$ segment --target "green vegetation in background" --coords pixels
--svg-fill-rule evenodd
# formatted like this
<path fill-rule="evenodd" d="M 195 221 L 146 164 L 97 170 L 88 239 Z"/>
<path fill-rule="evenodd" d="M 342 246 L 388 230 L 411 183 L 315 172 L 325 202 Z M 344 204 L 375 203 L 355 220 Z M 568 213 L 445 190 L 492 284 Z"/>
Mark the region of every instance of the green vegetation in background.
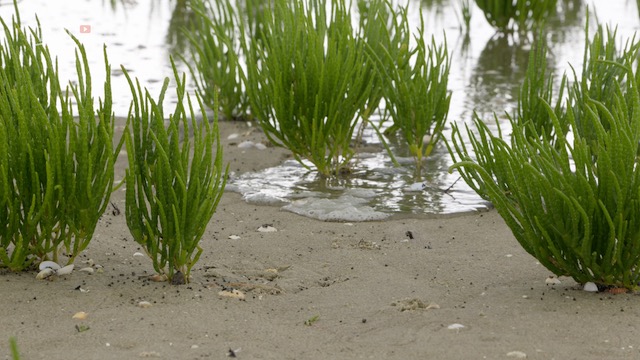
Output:
<path fill-rule="evenodd" d="M 186 60 L 204 102 L 209 108 L 220 111 L 224 118 L 229 120 L 246 117 L 249 104 L 246 93 L 243 88 L 240 64 L 240 58 L 242 51 L 238 37 L 240 33 L 239 27 L 241 22 L 231 1 L 215 1 L 191 0 L 191 8 L 198 16 L 194 29 L 185 33 L 191 44 L 191 58 L 193 66 Z M 218 105 L 214 107 L 214 96 L 219 96 Z"/>
<path fill-rule="evenodd" d="M 110 81 L 110 67 L 104 50 L 106 81 L 104 85 L 104 100 L 100 100 L 99 108 L 94 112 L 91 77 L 84 48 L 76 38 L 71 35 L 77 46 L 76 55 L 77 81 L 63 89 L 59 83 L 57 64 L 52 61 L 48 48 L 43 44 L 40 27 L 26 31 L 21 29 L 19 13 L 16 3 L 16 14 L 11 27 L 1 19 L 6 39 L 0 48 L 0 263 L 14 271 L 26 269 L 35 262 L 51 259 L 57 262 L 63 248 L 70 264 L 90 242 L 98 220 L 106 208 L 113 184 L 114 172 L 113 123 Z"/>
<path fill-rule="evenodd" d="M 147 91 L 143 92 L 137 79 L 135 86 L 125 69 L 123 69 L 131 88 L 133 101 L 128 118 L 128 128 L 124 136 L 128 155 L 129 167 L 126 173 L 126 214 L 127 224 L 135 241 L 142 245 L 153 262 L 154 269 L 160 274 L 164 274 L 175 284 L 189 282 L 191 268 L 198 260 L 203 250 L 199 244 L 204 232 L 220 201 L 226 182 L 228 168 L 223 170 L 221 145 L 219 139 L 217 112 L 212 125 L 208 121 L 201 98 L 197 96 L 202 121 L 197 121 L 190 97 L 186 96 L 187 103 L 185 107 L 185 77 L 180 78 L 172 59 L 172 65 L 177 86 L 178 102 L 173 113 L 168 115 L 168 127 L 165 128 L 165 116 L 162 103 L 169 83 L 167 78 L 156 103 Z"/>
<path fill-rule="evenodd" d="M 449 149 L 455 163 L 450 170 L 458 169 L 466 182 L 482 197 L 492 202 L 524 249 L 556 275 L 570 276 L 580 283 L 594 282 L 600 285 L 637 289 L 640 278 L 640 172 L 638 152 L 640 137 L 640 94 L 638 90 L 639 72 L 636 52 L 625 51 L 616 55 L 615 61 L 595 54 L 603 54 L 613 46 L 614 34 L 608 30 L 606 38 L 601 26 L 593 40 L 586 43 L 586 75 L 580 79 L 574 75 L 575 84 L 567 87 L 568 97 L 563 111 L 552 108 L 547 99 L 543 99 L 553 130 L 550 135 L 539 133 L 535 122 L 517 117 L 511 118 L 512 133 L 510 142 L 503 140 L 499 124 L 497 137 L 477 116 L 474 122 L 477 130 L 466 129 L 471 149 L 467 148 L 460 129 L 455 124 Z M 544 94 L 545 82 L 531 82 L 530 93 Z M 636 49 L 638 44 L 635 40 L 628 43 L 627 49 Z M 525 115 L 531 103 L 522 103 Z M 540 62 L 534 62 L 531 66 L 541 66 Z"/>
<path fill-rule="evenodd" d="M 543 31 L 540 31 L 529 55 L 529 60 L 524 79 L 519 93 L 517 109 L 515 116 L 517 123 L 524 124 L 530 121 L 535 131 L 531 131 L 527 125 L 524 129 L 527 137 L 535 136 L 539 136 L 555 143 L 556 135 L 554 132 L 554 126 L 548 110 L 548 104 L 552 104 L 555 98 L 557 99 L 554 108 L 554 112 L 556 116 L 563 117 L 562 101 L 566 85 L 566 77 L 563 77 L 558 91 L 558 95 L 554 97 L 553 90 L 554 82 L 552 76 L 548 74 L 550 70 L 547 63 L 548 53 L 547 42 Z M 561 134 L 566 132 L 568 124 L 564 124 Z"/>
<path fill-rule="evenodd" d="M 309 160 L 323 177 L 349 172 L 349 163 L 355 153 L 351 145 L 355 128 L 370 97 L 373 84 L 369 69 L 364 65 L 369 64 L 363 41 L 353 29 L 350 11 L 344 1 L 332 0 L 330 14 L 324 1 L 310 0 L 306 5 L 299 1 L 275 0 L 272 8 L 265 9 L 264 28 L 260 39 L 245 46 L 247 55 L 247 88 L 253 114 L 259 121 L 267 137 L 275 144 L 290 149 L 296 159 L 306 166 L 303 160 Z"/>
<path fill-rule="evenodd" d="M 519 32 L 526 32 L 532 30 L 536 24 L 542 21 L 548 16 L 555 13 L 557 0 L 476 0 L 476 4 L 483 12 L 488 22 L 499 31 L 506 33 L 516 30 Z"/>

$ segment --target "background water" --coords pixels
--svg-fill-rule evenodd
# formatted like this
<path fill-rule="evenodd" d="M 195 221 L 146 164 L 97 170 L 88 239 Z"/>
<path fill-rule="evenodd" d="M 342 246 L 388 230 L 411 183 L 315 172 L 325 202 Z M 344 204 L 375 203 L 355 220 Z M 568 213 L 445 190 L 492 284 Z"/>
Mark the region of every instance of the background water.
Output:
<path fill-rule="evenodd" d="M 34 26 L 37 12 L 42 28 L 44 41 L 58 58 L 63 80 L 71 79 L 75 72 L 74 46 L 65 29 L 77 36 L 86 48 L 92 72 L 95 98 L 101 97 L 101 86 L 104 80 L 103 43 L 106 47 L 112 68 L 112 84 L 115 114 L 126 117 L 131 99 L 129 87 L 120 69 L 121 64 L 156 98 L 165 77 L 172 77 L 170 54 L 186 54 L 186 41 L 180 30 L 193 16 L 188 9 L 186 0 L 24 0 L 19 3 L 23 25 Z M 398 168 L 394 168 L 384 152 L 365 153 L 357 159 L 356 173 L 350 179 L 326 181 L 293 162 L 257 173 L 235 175 L 228 188 L 242 193 L 249 202 L 277 204 L 304 215 L 327 219 L 357 220 L 383 218 L 391 214 L 441 214 L 461 212 L 484 208 L 488 205 L 478 197 L 454 174 L 447 173 L 451 161 L 443 144 L 427 162 L 427 170 L 420 182 L 416 183 L 410 161 Z M 446 39 L 452 60 L 449 83 L 452 96 L 449 122 L 470 123 L 474 110 L 486 121 L 492 121 L 494 111 L 502 122 L 505 112 L 512 112 L 517 103 L 517 94 L 525 72 L 530 48 L 528 42 L 498 35 L 475 6 L 472 10 L 471 32 L 461 30 L 459 1 L 441 0 L 409 1 L 412 23 L 417 27 L 420 12 L 424 15 L 427 33 L 441 42 Z M 584 25 L 588 7 L 592 18 L 618 28 L 619 39 L 632 36 L 640 26 L 636 2 L 629 0 L 560 0 L 563 11 L 548 20 L 550 59 L 556 78 L 571 70 L 570 63 L 578 72 L 581 67 L 584 45 Z M 0 4 L 0 16 L 8 22 L 14 13 L 12 4 L 2 0 Z M 394 153 L 401 158 L 408 154 L 401 144 L 392 142 Z M 377 144 L 379 139 L 369 130 L 365 135 L 366 142 Z M 165 101 L 176 102 L 170 90 Z M 180 71 L 187 71 L 185 66 L 179 65 Z"/>

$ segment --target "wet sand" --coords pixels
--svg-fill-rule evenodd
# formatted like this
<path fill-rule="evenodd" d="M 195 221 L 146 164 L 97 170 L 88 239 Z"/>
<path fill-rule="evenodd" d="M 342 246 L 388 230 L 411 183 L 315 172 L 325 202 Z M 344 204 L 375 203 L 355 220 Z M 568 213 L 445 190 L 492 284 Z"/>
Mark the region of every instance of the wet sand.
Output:
<path fill-rule="evenodd" d="M 176 286 L 146 280 L 154 272 L 149 258 L 132 255 L 143 250 L 130 237 L 124 218 L 124 191 L 113 193 L 112 202 L 121 210 L 119 214 L 110 206 L 98 225 L 93 241 L 75 264 L 80 269 L 89 258 L 104 268 L 102 273 L 89 274 L 77 271 L 53 281 L 35 280 L 35 271 L 16 274 L 0 270 L 0 358 L 8 358 L 8 337 L 16 337 L 23 359 L 221 359 L 232 357 L 243 359 L 503 359 L 526 357 L 531 359 L 633 359 L 639 357 L 640 341 L 637 336 L 640 316 L 640 296 L 628 294 L 585 293 L 573 280 L 562 277 L 560 285 L 547 285 L 544 280 L 551 274 L 520 247 L 496 211 L 436 219 L 412 218 L 352 224 L 320 222 L 271 207 L 246 204 L 237 193 L 226 192 L 201 242 L 205 252 L 193 270 L 190 285 Z M 253 171 L 278 164 L 289 156 L 285 149 L 239 149 L 236 144 L 244 140 L 265 141 L 260 131 L 243 123 L 220 123 L 221 139 L 225 146 L 225 160 L 235 172 Z M 239 289 L 247 296 L 244 300 L 219 296 L 223 287 Z M 279 231 L 264 234 L 256 229 L 269 223 Z M 116 178 L 121 179 L 127 162 L 120 158 Z M 71 318 L 80 311 L 88 313 L 84 321 Z M 240 139 L 226 140 L 230 133 L 241 133 Z M 142 300 L 151 303 L 150 308 L 137 306 Z"/>

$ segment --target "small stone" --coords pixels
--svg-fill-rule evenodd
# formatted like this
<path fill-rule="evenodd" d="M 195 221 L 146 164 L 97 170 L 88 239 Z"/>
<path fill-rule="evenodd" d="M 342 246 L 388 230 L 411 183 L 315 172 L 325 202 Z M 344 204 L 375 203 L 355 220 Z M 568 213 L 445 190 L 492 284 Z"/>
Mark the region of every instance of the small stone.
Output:
<path fill-rule="evenodd" d="M 506 354 L 509 357 L 511 357 L 519 359 L 523 359 L 527 358 L 527 357 L 526 353 L 519 351 L 512 351 Z"/>
<path fill-rule="evenodd" d="M 151 303 L 147 301 L 141 301 L 139 302 L 138 302 L 137 306 L 141 308 L 149 308 L 153 306 L 152 303 Z"/>
<path fill-rule="evenodd" d="M 197 349 L 200 347 L 198 345 L 194 344 L 192 346 L 191 344 L 191 349 Z"/>
<path fill-rule="evenodd" d="M 72 317 L 72 319 L 81 320 L 85 320 L 87 318 L 88 314 L 85 312 L 81 312 L 83 311 L 75 313 Z"/>
<path fill-rule="evenodd" d="M 265 144 L 261 143 L 255 143 L 254 146 L 257 150 L 264 150 L 268 147 Z"/>
<path fill-rule="evenodd" d="M 167 281 L 168 278 L 167 278 L 166 274 L 156 274 L 149 277 L 150 280 L 156 282 L 163 282 Z"/>
<path fill-rule="evenodd" d="M 230 134 L 227 138 L 227 140 L 233 140 L 239 137 L 240 135 L 237 133 L 234 133 Z"/>
<path fill-rule="evenodd" d="M 584 284 L 583 290 L 589 292 L 598 292 L 598 288 L 596 284 L 592 282 L 588 282 Z"/>

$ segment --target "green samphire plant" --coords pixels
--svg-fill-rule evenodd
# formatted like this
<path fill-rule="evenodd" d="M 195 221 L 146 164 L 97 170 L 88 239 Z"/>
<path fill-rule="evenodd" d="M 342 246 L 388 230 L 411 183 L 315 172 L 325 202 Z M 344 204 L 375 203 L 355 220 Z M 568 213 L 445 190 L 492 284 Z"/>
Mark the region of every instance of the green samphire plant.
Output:
<path fill-rule="evenodd" d="M 0 47 L 0 264 L 16 271 L 26 269 L 35 262 L 51 259 L 56 262 L 62 261 L 59 256 L 64 249 L 68 264 L 72 262 L 90 242 L 99 218 L 106 208 L 113 184 L 114 172 L 113 121 L 110 81 L 110 68 L 105 50 L 106 81 L 104 85 L 104 98 L 95 112 L 89 68 L 84 48 L 76 38 L 71 35 L 76 44 L 76 62 L 77 80 L 63 89 L 58 80 L 57 62 L 52 61 L 48 48 L 43 44 L 40 28 L 25 30 L 21 29 L 19 13 L 16 5 L 16 15 L 11 26 L 0 19 L 4 29 L 4 41 Z"/>
<path fill-rule="evenodd" d="M 587 41 L 582 79 L 574 75 L 574 83 L 567 87 L 568 97 L 564 107 L 551 107 L 549 99 L 542 99 L 551 131 L 528 119 L 516 116 L 511 118 L 512 135 L 509 141 L 504 139 L 498 122 L 498 135 L 492 134 L 488 126 L 475 117 L 476 131 L 467 128 L 464 134 L 455 124 L 449 149 L 455 163 L 450 170 L 457 169 L 468 184 L 484 198 L 492 202 L 523 248 L 556 275 L 570 276 L 580 283 L 593 282 L 603 287 L 638 288 L 640 279 L 640 161 L 639 155 L 640 132 L 640 94 L 638 90 L 640 74 L 637 61 L 639 44 L 633 40 L 623 51 L 614 51 L 608 61 L 602 56 L 596 56 L 615 46 L 610 32 L 606 38 L 601 26 L 593 41 Z M 470 140 L 470 150 L 462 139 L 466 135 Z M 604 84 L 597 91 L 592 88 Z"/>
<path fill-rule="evenodd" d="M 308 160 L 322 176 L 327 177 L 350 172 L 349 164 L 354 154 L 352 143 L 354 131 L 362 116 L 361 111 L 367 107 L 373 83 L 364 41 L 354 30 L 349 6 L 342 0 L 332 0 L 330 4 L 317 0 L 311 0 L 307 2 L 288 0 L 274 0 L 271 7 L 265 7 L 260 39 L 255 39 L 244 46 L 247 57 L 246 87 L 250 98 L 252 115 L 257 118 L 270 141 L 291 150 L 295 158 L 305 166 L 310 166 L 302 160 Z"/>
<path fill-rule="evenodd" d="M 382 47 L 378 52 L 374 47 L 370 48 L 372 57 L 378 58 L 378 70 L 383 81 L 382 87 L 387 111 L 394 123 L 387 132 L 399 130 L 409 148 L 410 153 L 415 160 L 416 168 L 416 175 L 420 175 L 424 158 L 430 155 L 434 148 L 441 138 L 449 109 L 451 95 L 447 88 L 450 64 L 446 44 L 437 47 L 434 39 L 431 40 L 431 46 L 427 45 L 424 36 L 424 23 L 421 16 L 421 25 L 415 38 L 415 46 L 412 50 L 408 41 L 400 43 L 393 53 Z M 399 14 L 401 20 L 398 24 L 408 24 L 407 15 L 407 8 L 401 8 Z"/>
<path fill-rule="evenodd" d="M 127 224 L 135 241 L 142 245 L 152 260 L 154 268 L 158 273 L 166 275 L 173 284 L 181 284 L 189 281 L 191 269 L 198 260 L 203 250 L 199 243 L 210 220 L 221 198 L 226 182 L 228 169 L 222 167 L 222 150 L 219 137 L 217 112 L 214 116 L 213 125 L 209 123 L 201 98 L 197 96 L 202 120 L 197 120 L 190 97 L 185 96 L 185 77 L 180 78 L 172 59 L 172 64 L 177 87 L 177 102 L 174 112 L 166 118 L 163 109 L 163 99 L 169 83 L 167 78 L 156 102 L 147 91 L 143 92 L 137 79 L 135 87 L 127 72 L 123 69 L 131 87 L 133 102 L 129 115 L 125 139 L 129 165 L 126 174 L 126 210 Z"/>
<path fill-rule="evenodd" d="M 488 22 L 499 31 L 506 33 L 516 30 L 520 32 L 526 32 L 531 30 L 536 24 L 541 22 L 548 16 L 555 13 L 556 9 L 557 0 L 475 0 L 476 4 L 483 12 Z"/>

